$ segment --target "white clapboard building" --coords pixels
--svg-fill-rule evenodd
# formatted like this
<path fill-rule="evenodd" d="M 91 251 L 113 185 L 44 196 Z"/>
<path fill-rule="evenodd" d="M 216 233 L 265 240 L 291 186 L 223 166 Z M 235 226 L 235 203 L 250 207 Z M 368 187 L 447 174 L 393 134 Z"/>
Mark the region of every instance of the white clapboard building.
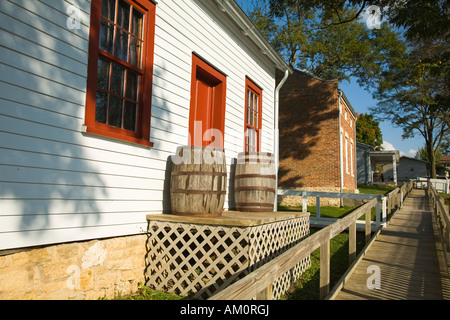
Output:
<path fill-rule="evenodd" d="M 49 0 L 0 0 L 0 250 L 138 234 L 145 232 L 147 226 L 146 215 L 167 212 L 168 158 L 175 153 L 177 147 L 190 144 L 189 138 L 195 121 L 204 121 L 213 110 L 214 115 L 202 130 L 212 127 L 221 129 L 228 166 L 244 150 L 276 152 L 277 86 L 275 75 L 277 68 L 287 75 L 291 72 L 289 67 L 258 31 L 234 0 Z M 249 121 L 249 100 L 258 102 L 252 108 L 256 121 Z M 199 110 L 197 103 L 206 99 L 210 110 Z M 245 137 L 245 129 L 252 133 Z"/>

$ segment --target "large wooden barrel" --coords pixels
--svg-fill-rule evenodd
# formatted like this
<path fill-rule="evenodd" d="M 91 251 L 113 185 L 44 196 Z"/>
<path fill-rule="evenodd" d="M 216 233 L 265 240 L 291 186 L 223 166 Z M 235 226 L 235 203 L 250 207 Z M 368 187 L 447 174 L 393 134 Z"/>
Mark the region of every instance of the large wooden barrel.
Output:
<path fill-rule="evenodd" d="M 187 216 L 214 217 L 221 216 L 226 195 L 227 181 L 227 175 L 225 154 L 223 149 L 217 148 L 197 146 L 185 146 L 178 148 L 175 157 L 172 157 L 173 164 L 171 174 L 170 188 L 171 206 L 172 214 Z"/>
<path fill-rule="evenodd" d="M 276 191 L 276 170 L 274 157 L 271 153 L 255 152 L 244 152 L 238 154 L 235 177 L 235 196 L 236 208 L 238 211 L 261 212 L 272 212 L 274 208 L 274 204 Z"/>

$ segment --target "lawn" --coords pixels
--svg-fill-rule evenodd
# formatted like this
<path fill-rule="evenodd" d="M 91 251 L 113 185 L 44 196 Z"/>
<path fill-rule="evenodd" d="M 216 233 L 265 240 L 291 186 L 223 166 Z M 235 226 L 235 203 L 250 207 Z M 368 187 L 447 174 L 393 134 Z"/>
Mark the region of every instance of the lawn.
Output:
<path fill-rule="evenodd" d="M 384 195 L 396 189 L 397 187 L 398 186 L 388 185 L 358 185 L 358 189 L 360 193 L 367 194 L 382 194 Z"/>

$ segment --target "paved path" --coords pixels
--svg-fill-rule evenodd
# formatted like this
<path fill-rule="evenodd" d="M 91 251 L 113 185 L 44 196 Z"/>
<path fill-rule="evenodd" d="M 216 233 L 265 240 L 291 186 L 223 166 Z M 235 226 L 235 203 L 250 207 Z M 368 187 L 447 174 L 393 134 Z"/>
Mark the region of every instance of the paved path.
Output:
<path fill-rule="evenodd" d="M 413 190 L 406 200 L 403 207 L 397 212 L 387 227 L 383 229 L 377 238 L 336 297 L 335 300 L 376 300 L 380 299 L 399 300 L 413 299 L 418 300 L 435 299 L 433 300 L 450 299 L 450 285 L 438 236 L 438 232 L 434 224 L 435 220 L 429 208 L 427 195 L 424 190 Z M 379 280 L 380 289 L 375 288 L 377 284 L 377 274 L 380 275 Z M 373 270 L 379 270 L 379 274 Z"/>

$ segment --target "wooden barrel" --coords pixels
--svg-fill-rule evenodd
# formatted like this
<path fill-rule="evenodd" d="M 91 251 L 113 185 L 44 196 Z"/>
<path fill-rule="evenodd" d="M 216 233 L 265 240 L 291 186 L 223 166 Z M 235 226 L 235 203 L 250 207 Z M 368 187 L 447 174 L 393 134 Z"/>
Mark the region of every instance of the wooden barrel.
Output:
<path fill-rule="evenodd" d="M 244 152 L 238 154 L 238 158 L 236 166 L 235 183 L 235 196 L 236 208 L 238 211 L 261 212 L 273 212 L 276 189 L 276 170 L 274 157 L 271 153 L 253 152 Z"/>
<path fill-rule="evenodd" d="M 226 195 L 227 181 L 226 161 L 223 149 L 217 148 L 197 146 L 185 146 L 177 149 L 176 157 L 172 157 L 173 164 L 171 173 L 170 190 L 171 204 L 172 214 L 178 215 L 189 216 L 210 217 L 221 216 Z"/>

